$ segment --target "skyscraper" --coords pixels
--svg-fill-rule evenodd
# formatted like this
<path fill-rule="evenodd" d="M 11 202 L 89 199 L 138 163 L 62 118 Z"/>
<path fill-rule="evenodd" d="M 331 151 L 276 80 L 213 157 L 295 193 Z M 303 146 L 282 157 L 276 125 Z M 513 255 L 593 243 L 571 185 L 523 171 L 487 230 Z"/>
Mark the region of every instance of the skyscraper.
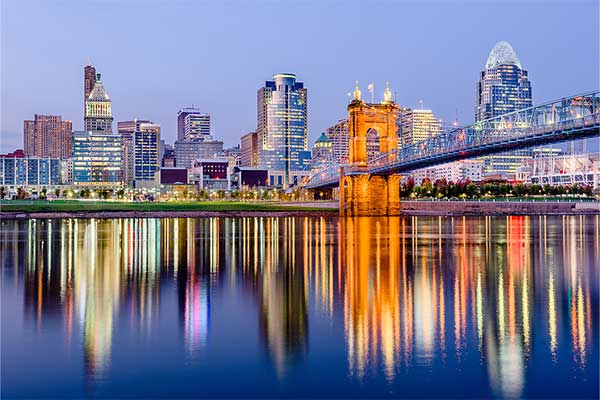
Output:
<path fill-rule="evenodd" d="M 86 101 L 86 105 L 84 121 L 85 130 L 90 131 L 100 132 L 108 134 L 112 134 L 112 124 L 113 120 L 112 113 L 112 106 L 111 101 L 101 81 L 101 74 L 96 74 L 96 81 L 92 90 Z"/>
<path fill-rule="evenodd" d="M 484 69 L 481 73 L 477 88 L 477 106 L 475 118 L 478 121 L 496 117 L 503 114 L 532 106 L 532 91 L 527 71 L 522 68 L 520 61 L 511 45 L 504 41 L 500 41 L 494 47 L 489 55 Z M 508 175 L 514 174 L 518 166 L 525 160 L 531 158 L 532 154 L 531 150 L 519 150 L 492 156 L 484 157 L 484 174 L 489 175 L 493 174 Z"/>
<path fill-rule="evenodd" d="M 184 108 L 179 111 L 177 115 L 177 134 L 178 132 L 177 140 L 207 140 L 211 133 L 211 119 L 209 114 L 203 113 L 198 109 L 193 107 L 191 108 Z"/>
<path fill-rule="evenodd" d="M 40 115 L 36 114 L 33 120 L 28 120 L 24 121 L 24 149 L 27 156 L 34 157 L 69 158 L 72 156 L 72 122 L 67 120 L 63 121 L 61 116 L 49 115 Z"/>
<path fill-rule="evenodd" d="M 135 178 L 135 149 L 134 136 L 136 131 L 139 131 L 141 123 L 153 123 L 148 120 L 135 119 L 128 121 L 119 121 L 117 124 L 118 132 L 121 136 L 122 152 L 122 171 L 123 181 L 128 184 L 132 184 Z"/>
<path fill-rule="evenodd" d="M 398 135 L 399 147 L 403 145 L 409 145 L 424 140 L 441 133 L 442 129 L 441 123 L 436 118 L 431 110 L 407 109 L 400 113 L 398 120 Z"/>
<path fill-rule="evenodd" d="M 155 181 L 156 173 L 159 169 L 160 164 L 159 155 L 160 133 L 160 125 L 151 123 L 141 123 L 134 133 L 135 155 L 135 162 L 134 173 L 135 181 Z"/>
<path fill-rule="evenodd" d="M 86 102 L 93 89 L 96 82 L 96 71 L 93 66 L 88 64 L 84 68 L 84 115 L 85 117 Z"/>
<path fill-rule="evenodd" d="M 293 183 L 301 176 L 306 174 L 310 152 L 308 148 L 307 115 L 307 91 L 302 82 L 296 81 L 296 75 L 287 73 L 273 75 L 273 81 L 267 81 L 264 86 L 257 91 L 257 117 L 258 165 L 269 170 L 270 185 L 280 185 L 286 187 Z"/>

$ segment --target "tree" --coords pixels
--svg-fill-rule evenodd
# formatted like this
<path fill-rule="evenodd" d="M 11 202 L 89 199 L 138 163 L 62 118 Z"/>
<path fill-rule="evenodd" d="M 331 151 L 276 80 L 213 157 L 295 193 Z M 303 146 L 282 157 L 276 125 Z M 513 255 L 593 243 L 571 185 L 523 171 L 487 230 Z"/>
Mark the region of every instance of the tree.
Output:
<path fill-rule="evenodd" d="M 429 178 L 425 178 L 422 183 L 421 188 L 421 194 L 424 196 L 432 196 L 433 194 L 433 185 L 430 179 Z"/>
<path fill-rule="evenodd" d="M 24 198 L 28 197 L 28 192 L 24 189 L 21 187 L 20 186 L 17 190 L 17 198 L 21 200 L 26 199 Z"/>
<path fill-rule="evenodd" d="M 202 189 L 198 192 L 197 197 L 199 200 L 206 199 L 207 199 L 209 194 L 208 193 L 205 189 Z M 183 192 L 185 193 L 184 194 L 188 191 L 187 190 Z"/>
<path fill-rule="evenodd" d="M 406 198 L 410 196 L 415 186 L 414 178 L 411 176 L 402 184 L 400 189 L 401 197 Z"/>
<path fill-rule="evenodd" d="M 54 195 L 57 197 L 60 197 L 60 189 L 55 189 L 54 191 Z"/>
<path fill-rule="evenodd" d="M 0 199 L 4 199 L 6 197 L 7 191 L 5 186 L 0 186 Z"/>
<path fill-rule="evenodd" d="M 448 184 L 447 179 L 443 178 L 441 179 L 437 179 L 434 184 L 434 192 L 435 196 L 439 198 L 443 198 L 448 196 Z"/>
<path fill-rule="evenodd" d="M 39 197 L 40 200 L 44 199 L 44 201 L 47 197 L 47 188 L 45 187 L 43 187 L 40 192 Z"/>

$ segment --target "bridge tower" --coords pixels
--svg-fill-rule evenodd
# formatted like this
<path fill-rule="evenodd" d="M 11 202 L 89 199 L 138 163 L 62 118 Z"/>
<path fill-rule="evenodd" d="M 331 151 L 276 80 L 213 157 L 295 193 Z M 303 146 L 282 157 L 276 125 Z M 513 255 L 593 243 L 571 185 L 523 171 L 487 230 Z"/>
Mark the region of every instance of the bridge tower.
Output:
<path fill-rule="evenodd" d="M 400 215 L 400 175 L 395 174 L 385 175 L 372 175 L 367 172 L 367 132 L 371 129 L 377 130 L 379 138 L 381 154 L 387 153 L 397 148 L 398 141 L 397 128 L 397 119 L 400 107 L 392 101 L 389 86 L 385 90 L 384 100 L 380 103 L 368 103 L 362 100 L 360 91 L 357 83 L 354 93 L 354 98 L 348 106 L 349 116 L 349 164 L 346 170 L 342 170 L 340 174 L 340 216 L 387 216 Z"/>

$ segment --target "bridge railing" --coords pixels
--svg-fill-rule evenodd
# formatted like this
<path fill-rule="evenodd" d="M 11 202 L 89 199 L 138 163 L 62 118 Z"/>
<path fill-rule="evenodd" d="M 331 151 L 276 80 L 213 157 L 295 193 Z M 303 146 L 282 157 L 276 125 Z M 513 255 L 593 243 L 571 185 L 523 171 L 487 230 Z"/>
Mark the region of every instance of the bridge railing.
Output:
<path fill-rule="evenodd" d="M 471 149 L 500 143 L 525 137 L 529 137 L 555 130 L 567 130 L 598 123 L 600 108 L 600 91 L 595 91 L 571 97 L 502 115 L 494 118 L 478 122 L 468 126 L 453 129 L 427 139 L 401 148 L 380 156 L 369 163 L 369 168 L 375 168 L 429 158 L 442 154 L 465 151 Z"/>

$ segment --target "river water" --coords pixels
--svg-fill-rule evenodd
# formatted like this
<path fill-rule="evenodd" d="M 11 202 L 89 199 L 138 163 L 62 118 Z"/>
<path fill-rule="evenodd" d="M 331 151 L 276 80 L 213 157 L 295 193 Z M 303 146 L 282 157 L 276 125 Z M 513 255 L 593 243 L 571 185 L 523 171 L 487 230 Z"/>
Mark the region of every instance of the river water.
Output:
<path fill-rule="evenodd" d="M 507 217 L 414 217 L 340 219 L 313 217 L 120 219 L 2 220 L 0 233 L 2 397 L 349 397 L 595 397 L 599 395 L 599 324 L 600 222 L 598 216 L 515 216 Z"/>

